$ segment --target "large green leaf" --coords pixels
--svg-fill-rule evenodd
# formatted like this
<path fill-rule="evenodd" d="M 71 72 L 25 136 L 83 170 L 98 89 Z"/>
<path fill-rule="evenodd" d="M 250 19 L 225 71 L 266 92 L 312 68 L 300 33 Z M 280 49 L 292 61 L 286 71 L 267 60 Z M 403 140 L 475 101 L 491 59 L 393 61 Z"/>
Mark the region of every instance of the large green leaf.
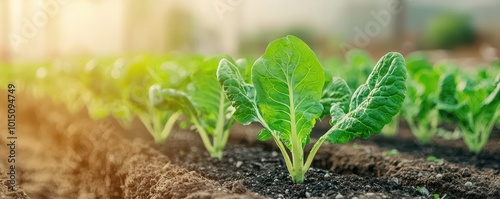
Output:
<path fill-rule="evenodd" d="M 217 77 L 219 82 L 227 97 L 231 102 L 233 107 L 236 109 L 233 116 L 237 121 L 245 125 L 258 120 L 258 110 L 256 109 L 255 98 L 255 90 L 252 85 L 246 84 L 239 71 L 237 67 L 232 63 L 226 59 L 222 59 L 219 64 L 217 72 Z"/>
<path fill-rule="evenodd" d="M 365 84 L 361 85 L 354 93 L 350 103 L 349 112 L 336 122 L 334 126 L 327 136 L 327 141 L 334 143 L 345 143 L 357 137 L 367 138 L 372 133 L 378 133 L 383 127 L 391 121 L 392 117 L 398 113 L 401 108 L 406 92 L 406 71 L 404 59 L 400 53 L 391 52 L 381 58 L 370 75 Z"/>
<path fill-rule="evenodd" d="M 275 130 L 285 144 L 290 148 L 290 140 L 297 140 L 301 143 L 293 143 L 305 145 L 309 140 L 309 134 L 317 119 L 322 115 L 323 108 L 320 102 L 324 80 L 324 71 L 313 51 L 302 41 L 296 37 L 292 36 L 289 36 L 276 40 L 270 43 L 265 52 L 254 64 L 252 70 L 252 79 L 256 92 L 256 101 L 264 119 L 271 129 Z"/>
<path fill-rule="evenodd" d="M 333 77 L 329 83 L 325 85 L 322 92 L 322 96 L 320 101 L 324 108 L 322 117 L 328 115 L 330 115 L 330 111 L 332 104 L 337 103 L 344 113 L 348 112 L 350 99 L 352 94 L 345 80 L 339 77 Z"/>

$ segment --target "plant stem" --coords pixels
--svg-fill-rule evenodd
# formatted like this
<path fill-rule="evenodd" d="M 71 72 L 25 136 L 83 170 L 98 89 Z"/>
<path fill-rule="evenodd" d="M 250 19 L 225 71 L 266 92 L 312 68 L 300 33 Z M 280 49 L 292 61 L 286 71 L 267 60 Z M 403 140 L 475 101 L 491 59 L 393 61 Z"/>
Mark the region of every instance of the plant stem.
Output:
<path fill-rule="evenodd" d="M 292 158 L 293 164 L 292 162 L 293 167 L 292 171 L 293 171 L 292 175 L 292 179 L 294 183 L 303 183 L 305 176 L 304 178 L 305 173 L 303 170 L 303 153 L 302 144 L 301 144 L 299 139 L 295 136 L 295 140 L 296 139 L 294 144 L 292 144 Z M 294 139 L 293 137 L 292 140 Z"/>
<path fill-rule="evenodd" d="M 193 122 L 202 139 L 204 145 L 207 151 L 210 153 L 212 157 L 214 157 L 212 155 L 214 152 L 214 150 L 213 145 L 212 145 L 208 136 L 208 134 L 205 129 L 201 125 L 196 114 L 191 116 L 192 117 L 191 119 Z M 220 154 L 216 154 L 214 155 L 218 155 Z"/>
<path fill-rule="evenodd" d="M 182 114 L 179 110 L 178 112 L 175 112 L 170 116 L 162 130 L 160 134 L 160 142 L 162 142 L 167 139 L 172 130 L 173 127 L 175 123 Z"/>
<path fill-rule="evenodd" d="M 281 152 L 285 161 L 285 163 L 287 167 L 287 169 L 290 175 L 292 175 L 293 171 L 293 166 L 289 156 L 284 145 L 283 144 L 280 140 L 278 136 L 274 135 L 274 132 L 273 134 L 273 138 L 274 140 Z"/>
<path fill-rule="evenodd" d="M 225 101 L 225 97 L 223 92 L 220 92 L 219 103 L 219 108 L 217 118 L 217 122 L 216 127 L 213 133 L 213 147 L 214 151 L 211 154 L 212 157 L 215 157 L 221 159 L 222 157 L 222 151 L 225 145 L 224 140 L 225 135 L 224 127 L 225 117 L 224 113 L 225 109 L 224 103 Z"/>
<path fill-rule="evenodd" d="M 292 107 L 295 107 L 295 103 L 293 98 L 289 97 L 289 103 L 290 109 L 290 113 L 291 141 L 290 139 L 292 149 L 291 151 L 292 155 L 293 167 L 293 173 L 291 173 L 293 182 L 296 183 L 301 183 L 304 181 L 303 160 L 303 149 L 301 141 L 299 138 L 297 130 L 296 122 L 296 110 Z M 293 91 L 291 87 L 288 87 L 289 96 L 294 96 L 293 95 Z"/>
<path fill-rule="evenodd" d="M 325 135 L 327 135 L 330 130 L 327 133 L 318 139 L 316 143 L 313 146 L 310 152 L 304 165 L 303 170 L 304 173 L 307 172 L 313 160 L 315 155 L 320 147 L 326 139 Z"/>

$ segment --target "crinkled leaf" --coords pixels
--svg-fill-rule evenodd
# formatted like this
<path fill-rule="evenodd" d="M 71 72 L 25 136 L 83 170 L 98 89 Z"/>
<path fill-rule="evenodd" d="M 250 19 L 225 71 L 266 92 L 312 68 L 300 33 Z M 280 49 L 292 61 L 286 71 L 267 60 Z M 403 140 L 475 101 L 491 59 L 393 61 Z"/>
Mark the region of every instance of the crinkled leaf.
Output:
<path fill-rule="evenodd" d="M 322 117 L 327 116 L 325 115 L 330 115 L 330 109 L 333 103 L 337 103 L 345 114 L 348 110 L 351 96 L 351 92 L 345 80 L 339 77 L 333 77 L 331 81 L 326 85 L 324 87 L 322 92 L 321 103 L 324 107 Z"/>
<path fill-rule="evenodd" d="M 331 103 L 330 116 L 331 116 L 330 125 L 334 126 L 341 118 L 345 116 L 345 112 L 337 103 L 333 103 L 332 105 Z"/>
<path fill-rule="evenodd" d="M 334 143 L 345 143 L 357 137 L 367 138 L 372 133 L 378 133 L 383 127 L 391 121 L 392 117 L 398 113 L 401 108 L 406 92 L 406 71 L 404 59 L 401 54 L 392 52 L 382 57 L 373 70 L 365 84 L 361 85 L 354 93 L 350 103 L 349 112 L 340 119 L 332 129 L 327 136 L 327 141 Z"/>
<path fill-rule="evenodd" d="M 253 86 L 245 83 L 237 67 L 232 63 L 226 59 L 222 59 L 219 64 L 217 72 L 217 78 L 228 99 L 230 100 L 232 105 L 236 110 L 233 115 L 236 120 L 244 125 L 246 125 L 250 123 L 258 120 L 257 112 L 255 102 L 255 90 Z"/>
<path fill-rule="evenodd" d="M 309 140 L 309 134 L 317 119 L 321 116 L 323 109 L 320 99 L 324 82 L 324 71 L 313 51 L 302 41 L 296 37 L 292 36 L 289 36 L 276 40 L 270 43 L 263 56 L 258 59 L 252 68 L 252 79 L 256 92 L 256 101 L 264 119 L 271 129 L 275 130 L 287 147 L 290 147 L 290 140 L 298 140 L 304 146 Z"/>

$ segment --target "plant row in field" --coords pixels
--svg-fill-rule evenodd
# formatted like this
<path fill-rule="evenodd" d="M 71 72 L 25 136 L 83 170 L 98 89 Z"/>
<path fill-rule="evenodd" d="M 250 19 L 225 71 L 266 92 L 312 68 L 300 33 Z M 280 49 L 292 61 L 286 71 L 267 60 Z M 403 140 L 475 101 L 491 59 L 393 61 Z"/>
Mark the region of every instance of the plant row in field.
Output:
<path fill-rule="evenodd" d="M 219 61 L 225 56 L 204 57 L 193 55 L 143 55 L 135 57 L 112 59 L 103 58 L 99 59 L 79 59 L 68 61 L 57 61 L 42 63 L 34 63 L 6 68 L 21 88 L 26 87 L 36 96 L 48 95 L 54 102 L 63 104 L 72 112 L 78 112 L 85 107 L 92 119 L 100 119 L 111 116 L 117 119 L 121 125 L 128 128 L 134 118 L 138 118 L 143 124 L 157 143 L 164 142 L 177 123 L 186 128 L 193 126 L 200 134 L 207 149 L 213 157 L 220 158 L 229 134 L 229 130 L 234 121 L 231 117 L 230 105 L 221 91 L 215 75 Z M 241 65 L 245 65 L 245 60 L 237 60 Z M 161 94 L 172 91 L 170 97 Z M 208 136 L 213 136 L 212 142 Z M 183 108 L 188 105 L 190 109 Z"/>
<path fill-rule="evenodd" d="M 495 124 L 500 123 L 500 74 L 498 68 L 492 68 L 488 70 L 481 70 L 470 72 L 462 71 L 450 64 L 444 63 L 440 63 L 433 65 L 429 64 L 426 58 L 418 54 L 414 54 L 407 57 L 408 69 L 411 75 L 408 82 L 409 86 L 408 95 L 402 115 L 406 120 L 415 136 L 423 142 L 427 142 L 431 137 L 437 134 L 439 123 L 452 123 L 456 124 L 456 131 L 461 134 L 465 143 L 469 149 L 474 152 L 479 152 L 484 147 Z"/>
<path fill-rule="evenodd" d="M 426 60 L 417 54 L 407 57 L 409 77 L 407 82 L 405 59 L 398 53 L 388 53 L 376 63 L 365 53 L 357 50 L 348 52 L 346 63 L 333 58 L 321 64 L 313 51 L 301 40 L 291 35 L 271 42 L 263 55 L 252 64 L 243 59 L 235 60 L 226 55 L 205 57 L 192 55 L 144 55 L 130 58 L 106 59 L 80 59 L 28 64 L 24 66 L 6 67 L 5 74 L 15 77 L 16 83 L 37 95 L 48 95 L 56 102 L 65 104 L 70 111 L 77 112 L 85 106 L 92 118 L 99 119 L 112 115 L 126 128 L 134 118 L 139 118 L 158 144 L 163 142 L 175 126 L 194 129 L 198 132 L 207 150 L 212 157 L 221 158 L 232 126 L 236 120 L 245 125 L 256 121 L 264 127 L 258 135 L 259 140 L 273 139 L 281 151 L 292 180 L 297 183 L 301 183 L 317 151 L 324 141 L 332 143 L 345 143 L 357 137 L 367 138 L 373 133 L 378 133 L 387 123 L 389 127 L 397 126 L 399 119 L 398 115 L 403 104 L 402 116 L 408 121 L 414 134 L 423 141 L 434 134 L 433 128 L 441 121 L 463 121 L 458 126 L 461 131 L 471 130 L 468 142 L 478 145 L 484 141 L 484 132 L 498 121 L 499 103 L 498 79 L 493 81 L 489 73 L 481 73 L 485 83 L 475 83 L 483 80 L 478 77 L 469 78 L 471 83 L 464 86 L 468 92 L 475 92 L 475 85 L 488 88 L 479 94 L 474 94 L 472 99 L 484 101 L 479 108 L 474 101 L 463 100 L 470 94 L 459 90 L 463 75 L 451 67 L 432 67 Z M 316 121 L 329 116 L 331 127 L 314 145 L 306 158 L 304 148 L 310 141 L 310 133 Z M 486 120 L 488 127 L 481 126 L 479 144 L 476 131 Z M 437 117 L 427 116 L 428 112 L 436 112 Z M 483 110 L 497 110 L 488 112 Z"/>
<path fill-rule="evenodd" d="M 415 137 L 422 143 L 427 143 L 434 136 L 438 135 L 448 139 L 462 138 L 469 149 L 474 152 L 479 152 L 484 147 L 495 124 L 500 124 L 500 62 L 493 63 L 485 68 L 469 70 L 460 68 L 448 62 L 442 62 L 433 64 L 420 52 L 415 52 L 406 56 L 408 75 L 407 85 L 408 91 L 400 115 L 394 118 L 392 122 L 385 127 L 382 133 L 391 137 L 396 133 L 400 118 L 406 121 Z M 369 54 L 358 50 L 354 50 L 347 53 L 345 63 L 336 58 L 329 59 L 326 63 L 333 74 L 339 74 L 344 77 L 351 86 L 359 85 L 367 76 L 373 62 Z M 448 130 L 439 127 L 442 126 L 448 126 Z M 346 67 L 337 67 L 341 65 Z"/>
<path fill-rule="evenodd" d="M 367 80 L 352 92 L 347 82 L 341 78 L 325 75 L 325 70 L 312 50 L 301 40 L 293 36 L 288 36 L 271 42 L 262 56 L 251 65 L 243 59 L 235 60 L 227 56 L 204 57 L 192 56 L 142 56 L 129 59 L 121 58 L 116 60 L 94 59 L 83 63 L 76 60 L 72 63 L 64 62 L 42 63 L 26 66 L 9 67 L 7 72 L 16 78 L 21 87 L 25 86 L 36 95 L 49 95 L 56 102 L 64 103 L 70 111 L 78 111 L 85 106 L 92 118 L 98 119 L 112 115 L 126 128 L 134 117 L 139 118 L 157 142 L 163 142 L 179 119 L 183 117 L 182 126 L 192 126 L 200 135 L 207 150 L 212 157 L 221 158 L 232 124 L 237 121 L 245 125 L 254 122 L 259 122 L 264 127 L 258 136 L 259 140 L 273 139 L 282 153 L 292 180 L 296 183 L 302 183 L 315 154 L 324 141 L 335 143 L 345 143 L 357 137 L 367 138 L 373 133 L 377 133 L 399 112 L 406 93 L 406 71 L 404 58 L 398 53 L 389 53 L 382 58 L 369 73 Z M 331 127 L 314 145 L 309 155 L 305 158 L 304 149 L 310 141 L 310 133 L 316 121 L 330 115 Z"/>

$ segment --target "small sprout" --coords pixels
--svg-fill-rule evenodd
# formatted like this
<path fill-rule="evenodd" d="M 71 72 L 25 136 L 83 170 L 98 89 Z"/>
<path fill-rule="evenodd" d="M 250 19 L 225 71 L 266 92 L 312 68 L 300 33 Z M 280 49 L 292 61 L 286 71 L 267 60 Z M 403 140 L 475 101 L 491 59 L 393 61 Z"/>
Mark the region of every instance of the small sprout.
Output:
<path fill-rule="evenodd" d="M 434 199 L 439 199 L 440 197 L 440 195 L 436 193 L 437 194 L 433 194 Z"/>
<path fill-rule="evenodd" d="M 192 81 L 186 92 L 168 87 L 170 86 L 165 87 L 163 83 L 156 84 L 150 87 L 149 98 L 152 105 L 160 112 L 176 112 L 177 114 L 186 116 L 190 125 L 192 125 L 198 132 L 206 149 L 212 157 L 221 159 L 223 154 L 223 150 L 227 143 L 229 134 L 234 121 L 231 117 L 235 110 L 230 105 L 229 101 L 224 94 L 222 88 L 218 83 L 216 73 L 221 59 L 228 63 L 233 63 L 232 58 L 224 56 L 224 58 L 218 57 L 209 58 L 199 64 L 200 69 L 192 73 L 191 77 Z M 165 133 L 164 139 L 169 133 Z M 177 119 L 176 117 L 173 124 Z"/>
<path fill-rule="evenodd" d="M 393 156 L 398 154 L 400 152 L 396 149 L 391 149 L 391 150 L 383 152 L 383 155 L 386 156 Z"/>
<path fill-rule="evenodd" d="M 427 196 L 429 195 L 429 191 L 424 187 L 421 187 L 417 186 L 417 191 L 418 191 L 423 194 Z"/>
<path fill-rule="evenodd" d="M 435 162 L 439 164 L 440 165 L 444 164 L 444 159 L 442 158 L 438 158 L 434 156 L 430 155 L 432 156 L 428 156 L 426 160 L 429 162 Z"/>

